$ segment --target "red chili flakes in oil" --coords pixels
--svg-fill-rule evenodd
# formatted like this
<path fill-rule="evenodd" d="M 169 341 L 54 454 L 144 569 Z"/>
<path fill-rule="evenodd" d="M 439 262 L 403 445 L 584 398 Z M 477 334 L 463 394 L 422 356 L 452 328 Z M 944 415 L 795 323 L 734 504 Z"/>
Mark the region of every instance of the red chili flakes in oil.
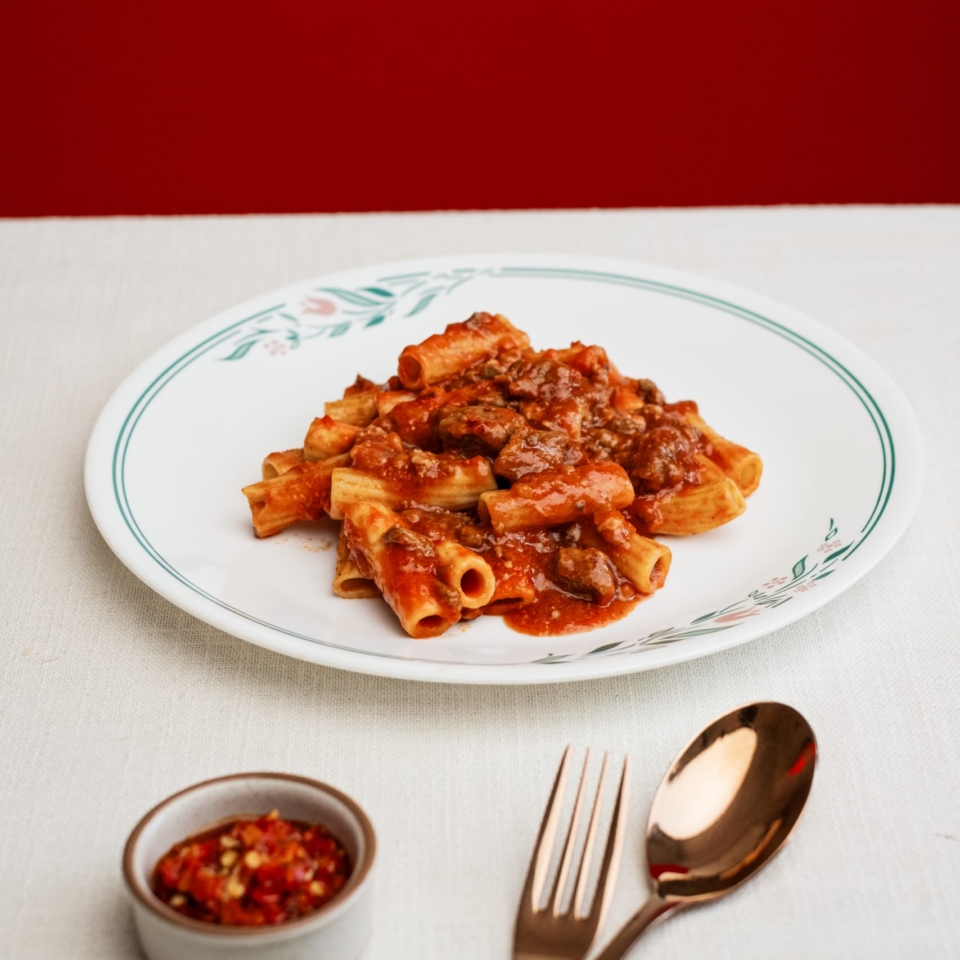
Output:
<path fill-rule="evenodd" d="M 176 844 L 157 863 L 153 877 L 153 890 L 159 899 L 186 916 L 210 923 L 241 926 L 276 925 L 307 915 L 327 903 L 340 891 L 351 875 L 352 865 L 344 846 L 323 826 L 284 820 L 274 811 L 256 820 L 239 819 Z"/>

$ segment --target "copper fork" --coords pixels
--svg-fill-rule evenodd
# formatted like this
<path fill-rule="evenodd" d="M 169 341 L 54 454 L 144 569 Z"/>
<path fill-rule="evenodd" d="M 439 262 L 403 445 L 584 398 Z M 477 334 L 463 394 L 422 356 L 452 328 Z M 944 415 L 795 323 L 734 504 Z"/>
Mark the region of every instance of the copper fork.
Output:
<path fill-rule="evenodd" d="M 553 958 L 583 960 L 594 942 L 606 917 L 615 887 L 622 854 L 628 806 L 629 758 L 625 758 L 593 901 L 587 914 L 583 909 L 599 825 L 609 754 L 605 753 L 572 899 L 566 910 L 562 910 L 579 831 L 580 818 L 583 810 L 590 751 L 586 753 L 571 821 L 558 872 L 547 906 L 541 909 L 544 889 L 552 858 L 565 796 L 572 749 L 568 746 L 564 753 L 545 812 L 517 913 L 514 943 L 514 960 L 547 960 Z"/>

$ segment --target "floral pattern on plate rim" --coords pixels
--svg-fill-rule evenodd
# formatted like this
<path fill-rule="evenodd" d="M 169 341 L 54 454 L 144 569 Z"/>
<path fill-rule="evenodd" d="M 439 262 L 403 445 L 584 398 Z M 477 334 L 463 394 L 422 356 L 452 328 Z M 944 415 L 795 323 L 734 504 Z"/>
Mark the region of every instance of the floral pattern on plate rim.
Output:
<path fill-rule="evenodd" d="M 494 269 L 456 268 L 433 273 L 423 271 L 380 278 L 372 285 L 349 289 L 338 287 L 317 287 L 307 293 L 295 309 L 283 304 L 241 327 L 228 342 L 229 352 L 220 360 L 233 361 L 243 359 L 259 344 L 271 356 L 283 356 L 310 340 L 340 337 L 355 327 L 365 329 L 380 325 L 391 315 L 401 313 L 403 317 L 411 317 L 425 310 L 438 296 L 447 295 L 462 285 L 478 277 L 492 274 Z"/>

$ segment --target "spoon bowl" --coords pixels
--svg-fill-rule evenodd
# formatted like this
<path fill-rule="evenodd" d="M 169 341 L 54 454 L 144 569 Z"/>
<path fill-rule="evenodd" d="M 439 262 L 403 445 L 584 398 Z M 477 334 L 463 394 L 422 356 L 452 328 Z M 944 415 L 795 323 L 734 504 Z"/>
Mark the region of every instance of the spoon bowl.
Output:
<path fill-rule="evenodd" d="M 809 795 L 816 761 L 816 740 L 808 721 L 793 708 L 776 702 L 757 702 L 736 709 L 712 722 L 682 750 L 659 785 L 651 807 L 646 836 L 647 860 L 653 891 L 649 899 L 599 955 L 596 960 L 618 960 L 654 921 L 682 906 L 715 899 L 732 891 L 768 862 L 784 845 L 799 820 Z"/>

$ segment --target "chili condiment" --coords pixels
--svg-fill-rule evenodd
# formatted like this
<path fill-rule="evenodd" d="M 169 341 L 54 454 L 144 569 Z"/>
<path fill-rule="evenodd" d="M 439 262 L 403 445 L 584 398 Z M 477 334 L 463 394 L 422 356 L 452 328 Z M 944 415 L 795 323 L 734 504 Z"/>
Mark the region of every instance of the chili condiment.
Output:
<path fill-rule="evenodd" d="M 176 844 L 157 862 L 153 878 L 153 891 L 159 899 L 187 917 L 215 924 L 246 926 L 276 925 L 310 914 L 335 897 L 350 877 L 352 865 L 344 846 L 324 826 L 281 819 L 276 810 L 257 819 L 237 819 Z"/>

